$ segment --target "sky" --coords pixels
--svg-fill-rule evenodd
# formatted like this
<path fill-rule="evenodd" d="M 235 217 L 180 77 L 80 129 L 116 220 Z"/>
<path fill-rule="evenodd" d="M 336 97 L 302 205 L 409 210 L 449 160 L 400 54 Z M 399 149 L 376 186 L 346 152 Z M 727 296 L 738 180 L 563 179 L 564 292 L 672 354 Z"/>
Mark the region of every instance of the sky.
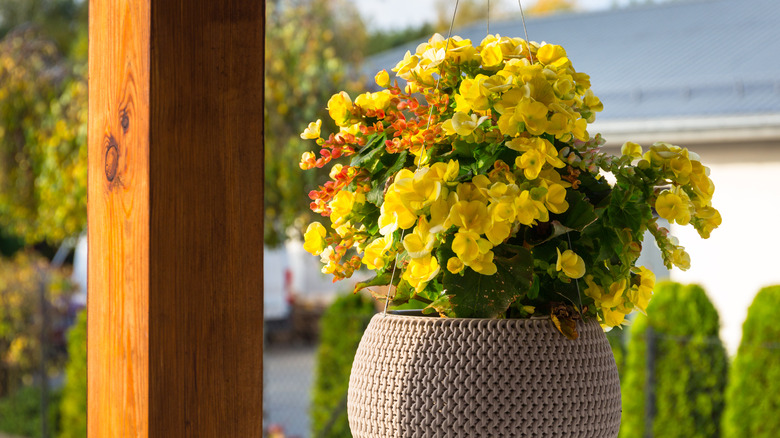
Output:
<path fill-rule="evenodd" d="M 351 0 L 365 20 L 366 24 L 384 30 L 419 26 L 426 22 L 436 21 L 435 0 Z M 586 11 L 590 11 L 625 5 L 632 3 L 640 3 L 644 0 L 578 0 L 579 9 Z M 519 7 L 516 0 L 490 0 L 492 10 L 519 11 Z M 522 0 L 524 8 L 530 7 L 536 0 Z M 487 8 L 488 0 L 484 0 Z M 455 5 L 455 0 L 451 0 L 452 4 Z"/>

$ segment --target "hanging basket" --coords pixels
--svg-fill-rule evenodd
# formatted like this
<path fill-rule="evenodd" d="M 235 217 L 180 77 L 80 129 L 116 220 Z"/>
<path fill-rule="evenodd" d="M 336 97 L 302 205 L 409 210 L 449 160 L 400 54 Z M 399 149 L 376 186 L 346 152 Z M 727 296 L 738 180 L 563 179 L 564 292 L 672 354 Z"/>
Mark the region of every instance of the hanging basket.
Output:
<path fill-rule="evenodd" d="M 619 379 L 615 361 L 604 332 L 596 322 L 578 323 L 579 339 L 570 341 L 558 332 L 549 319 L 468 319 L 383 315 L 375 315 L 361 340 L 352 368 L 348 397 L 348 414 L 351 431 L 355 438 L 465 437 L 561 437 L 616 438 L 620 426 L 621 406 Z"/>

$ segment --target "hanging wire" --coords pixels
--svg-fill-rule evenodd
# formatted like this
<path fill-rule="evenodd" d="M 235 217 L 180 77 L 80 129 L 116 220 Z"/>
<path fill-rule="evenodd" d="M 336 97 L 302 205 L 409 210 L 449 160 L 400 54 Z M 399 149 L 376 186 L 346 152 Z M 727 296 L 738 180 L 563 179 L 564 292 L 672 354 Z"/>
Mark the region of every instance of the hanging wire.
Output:
<path fill-rule="evenodd" d="M 487 35 L 490 35 L 490 0 L 487 0 Z"/>
<path fill-rule="evenodd" d="M 393 268 L 391 275 L 390 283 L 389 284 L 384 306 L 383 312 L 383 316 L 387 315 L 388 306 L 391 299 L 391 292 L 393 289 L 393 282 L 395 274 L 398 261 L 398 253 L 396 253 Z M 404 235 L 406 230 L 402 230 L 400 241 L 403 244 Z M 395 296 L 393 293 L 393 300 Z"/>
<path fill-rule="evenodd" d="M 582 306 L 582 300 L 579 282 L 578 279 L 574 279 L 577 290 L 578 296 L 578 300 L 579 306 L 578 311 L 580 315 L 581 319 L 582 317 L 582 311 L 583 313 Z M 569 249 L 573 251 L 572 246 L 572 244 L 569 232 L 565 232 L 568 240 L 569 245 Z M 529 48 L 529 54 L 530 52 L 530 46 Z"/>
<path fill-rule="evenodd" d="M 444 51 L 444 59 L 441 64 L 439 76 L 436 81 L 435 90 L 438 91 L 440 81 L 442 74 L 442 70 L 448 49 L 450 40 L 459 3 L 459 0 L 456 0 L 455 6 L 449 28 Z M 393 282 L 397 267 L 398 254 L 396 254 L 390 281 L 383 312 L 383 316 L 387 316 L 387 311 L 391 297 L 390 293 L 393 289 Z M 426 128 L 426 132 L 430 127 L 434 105 L 431 105 L 428 116 L 428 120 Z M 421 152 L 420 163 L 423 164 L 423 157 L 425 157 L 425 148 L 423 147 Z M 401 243 L 403 241 L 405 230 L 402 230 L 401 237 Z"/>
<path fill-rule="evenodd" d="M 529 59 L 532 65 L 534 63 L 533 56 L 531 52 L 531 48 L 530 39 L 529 40 L 524 13 L 521 0 L 518 0 L 518 4 L 520 9 L 521 15 L 521 19 L 525 36 L 526 41 L 528 49 Z"/>

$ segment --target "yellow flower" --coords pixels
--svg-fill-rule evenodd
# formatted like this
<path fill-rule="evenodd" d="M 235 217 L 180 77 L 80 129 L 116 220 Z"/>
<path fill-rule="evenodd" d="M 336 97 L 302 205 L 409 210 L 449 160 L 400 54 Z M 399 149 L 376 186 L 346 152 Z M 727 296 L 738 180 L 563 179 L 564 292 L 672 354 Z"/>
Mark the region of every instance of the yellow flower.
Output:
<path fill-rule="evenodd" d="M 430 176 L 444 182 L 448 182 L 454 180 L 458 176 L 459 170 L 459 162 L 456 160 L 450 160 L 449 162 L 445 163 L 442 162 L 434 163 L 430 168 L 431 175 Z"/>
<path fill-rule="evenodd" d="M 378 86 L 385 88 L 389 86 L 390 84 L 390 78 L 388 72 L 385 70 L 381 70 L 383 71 L 378 72 L 375 77 L 375 81 Z"/>
<path fill-rule="evenodd" d="M 387 262 L 391 257 L 390 250 L 393 243 L 393 238 L 391 234 L 377 239 L 372 242 L 365 248 L 364 255 L 361 261 L 370 269 L 375 270 L 384 268 Z"/>
<path fill-rule="evenodd" d="M 683 247 L 679 246 L 672 251 L 671 258 L 671 262 L 681 270 L 686 270 L 690 268 L 690 257 Z"/>
<path fill-rule="evenodd" d="M 640 312 L 645 313 L 654 289 L 656 278 L 653 272 L 640 265 L 639 270 L 640 284 L 632 286 L 632 287 L 628 292 L 628 297 L 633 304 Z"/>
<path fill-rule="evenodd" d="M 457 274 L 463 270 L 465 266 L 461 260 L 457 257 L 452 257 L 448 260 L 447 265 L 447 270 L 453 274 Z"/>
<path fill-rule="evenodd" d="M 370 92 L 364 93 L 358 96 L 355 101 L 355 104 L 366 110 L 385 110 L 389 105 L 393 96 L 391 92 L 387 90 L 383 90 L 381 91 L 372 93 Z"/>
<path fill-rule="evenodd" d="M 675 193 L 666 189 L 658 197 L 655 204 L 655 208 L 659 215 L 670 222 L 676 222 L 681 225 L 687 225 L 690 221 L 691 216 L 690 211 L 690 207 L 688 199 L 679 193 Z"/>
<path fill-rule="evenodd" d="M 622 311 L 618 309 L 601 308 L 604 315 L 604 326 L 609 327 L 616 327 L 620 325 L 624 322 L 626 314 Z"/>
<path fill-rule="evenodd" d="M 558 45 L 548 44 L 541 46 L 537 52 L 537 57 L 540 62 L 545 65 L 554 63 L 562 58 L 566 57 L 566 52 L 564 48 Z"/>
<path fill-rule="evenodd" d="M 481 238 L 479 234 L 475 232 L 466 230 L 460 230 L 455 235 L 452 245 L 452 249 L 456 256 L 467 265 L 472 261 L 476 259 L 480 254 L 479 242 Z"/>
<path fill-rule="evenodd" d="M 406 206 L 402 203 L 400 197 L 397 192 L 390 190 L 386 193 L 384 202 L 380 209 L 380 216 L 378 222 L 380 235 L 387 235 L 399 229 L 407 229 L 412 227 L 417 220 L 417 216 L 412 212 L 408 210 Z"/>
<path fill-rule="evenodd" d="M 709 238 L 711 231 L 721 225 L 722 219 L 718 210 L 712 207 L 706 206 L 696 210 L 696 217 L 697 219 L 696 224 L 698 225 L 697 230 L 702 238 Z"/>
<path fill-rule="evenodd" d="M 319 119 L 315 122 L 309 123 L 307 127 L 299 136 L 303 139 L 316 139 L 320 138 L 320 133 L 322 121 Z"/>
<path fill-rule="evenodd" d="M 556 271 L 562 271 L 568 277 L 574 279 L 581 278 L 585 273 L 585 264 L 583 259 L 571 250 L 566 250 L 562 253 L 556 248 L 558 256 L 556 264 Z"/>
<path fill-rule="evenodd" d="M 350 112 L 352 108 L 352 102 L 349 96 L 346 92 L 343 91 L 332 96 L 328 102 L 327 107 L 330 116 L 338 126 L 348 126 L 351 113 Z"/>
<path fill-rule="evenodd" d="M 516 158 L 515 164 L 518 168 L 523 169 L 525 177 L 529 180 L 532 180 L 537 178 L 545 162 L 544 158 L 540 152 L 536 150 L 529 150 Z"/>
<path fill-rule="evenodd" d="M 490 222 L 486 204 L 480 201 L 459 201 L 453 205 L 449 217 L 452 223 L 463 230 L 467 230 L 478 234 L 482 234 L 487 226 Z"/>
<path fill-rule="evenodd" d="M 342 224 L 345 220 L 346 216 L 352 211 L 356 197 L 354 193 L 342 189 L 334 198 L 330 203 L 331 211 L 331 219 L 334 224 Z"/>
<path fill-rule="evenodd" d="M 627 142 L 622 145 L 621 152 L 623 156 L 629 156 L 633 158 L 642 158 L 642 148 L 639 144 L 632 142 Z"/>
<path fill-rule="evenodd" d="M 547 192 L 544 203 L 546 208 L 551 212 L 557 214 L 563 213 L 568 209 L 569 205 L 566 199 L 566 190 L 561 184 L 552 184 L 547 187 Z"/>
<path fill-rule="evenodd" d="M 516 212 L 516 220 L 524 225 L 532 225 L 537 219 L 541 220 L 547 217 L 547 211 L 542 202 L 536 200 L 531 197 L 530 191 L 524 189 L 514 201 Z"/>
<path fill-rule="evenodd" d="M 494 275 L 497 271 L 497 267 L 493 261 L 494 257 L 494 253 L 492 251 L 488 251 L 485 253 L 480 255 L 469 264 L 469 267 L 476 272 L 483 275 Z"/>
<path fill-rule="evenodd" d="M 542 135 L 547 127 L 547 117 L 548 109 L 546 105 L 540 102 L 527 98 L 522 98 L 518 103 L 514 115 L 515 120 L 524 122 L 527 131 L 533 135 Z"/>
<path fill-rule="evenodd" d="M 327 232 L 324 226 L 318 222 L 313 222 L 308 226 L 304 236 L 304 244 L 303 246 L 305 250 L 313 255 L 320 255 L 326 247 L 325 239 Z"/>
<path fill-rule="evenodd" d="M 403 169 L 396 174 L 395 181 L 388 192 L 393 191 L 398 193 L 401 201 L 407 208 L 410 211 L 415 213 L 427 207 L 439 198 L 442 192 L 442 182 L 437 176 L 435 172 L 431 172 L 431 167 L 420 167 L 414 173 L 407 169 Z"/>
<path fill-rule="evenodd" d="M 480 53 L 482 59 L 482 63 L 483 67 L 488 68 L 499 66 L 503 61 L 503 53 L 497 41 L 493 41 L 495 42 L 490 43 L 483 47 Z"/>
<path fill-rule="evenodd" d="M 415 290 L 417 292 L 421 292 L 425 287 L 429 281 L 436 277 L 440 270 L 440 267 L 436 258 L 430 255 L 420 258 L 413 258 L 407 266 L 403 274 L 403 279 L 407 281 Z"/>
<path fill-rule="evenodd" d="M 310 169 L 314 167 L 316 162 L 316 157 L 314 153 L 310 152 L 303 152 L 299 166 L 302 170 L 306 170 Z"/>
<path fill-rule="evenodd" d="M 481 123 L 488 119 L 487 115 L 478 118 L 477 114 L 473 114 L 469 115 L 463 112 L 457 111 L 452 118 L 446 121 L 442 125 L 442 127 L 448 135 L 457 134 L 461 136 L 467 136 L 473 132 Z"/>
<path fill-rule="evenodd" d="M 420 258 L 430 254 L 433 248 L 435 241 L 435 234 L 431 233 L 429 224 L 425 217 L 421 216 L 418 221 L 417 225 L 412 233 L 406 235 L 403 241 L 403 245 L 411 258 Z"/>

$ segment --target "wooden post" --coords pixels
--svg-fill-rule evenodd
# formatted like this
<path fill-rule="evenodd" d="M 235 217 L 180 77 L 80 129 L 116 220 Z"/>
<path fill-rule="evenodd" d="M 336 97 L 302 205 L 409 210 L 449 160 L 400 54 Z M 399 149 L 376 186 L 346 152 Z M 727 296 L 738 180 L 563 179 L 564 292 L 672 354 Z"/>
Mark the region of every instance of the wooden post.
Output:
<path fill-rule="evenodd" d="M 88 437 L 260 437 L 262 433 L 262 269 L 264 1 L 220 0 L 91 0 L 89 10 L 89 167 L 88 200 L 89 279 L 88 290 Z"/>

